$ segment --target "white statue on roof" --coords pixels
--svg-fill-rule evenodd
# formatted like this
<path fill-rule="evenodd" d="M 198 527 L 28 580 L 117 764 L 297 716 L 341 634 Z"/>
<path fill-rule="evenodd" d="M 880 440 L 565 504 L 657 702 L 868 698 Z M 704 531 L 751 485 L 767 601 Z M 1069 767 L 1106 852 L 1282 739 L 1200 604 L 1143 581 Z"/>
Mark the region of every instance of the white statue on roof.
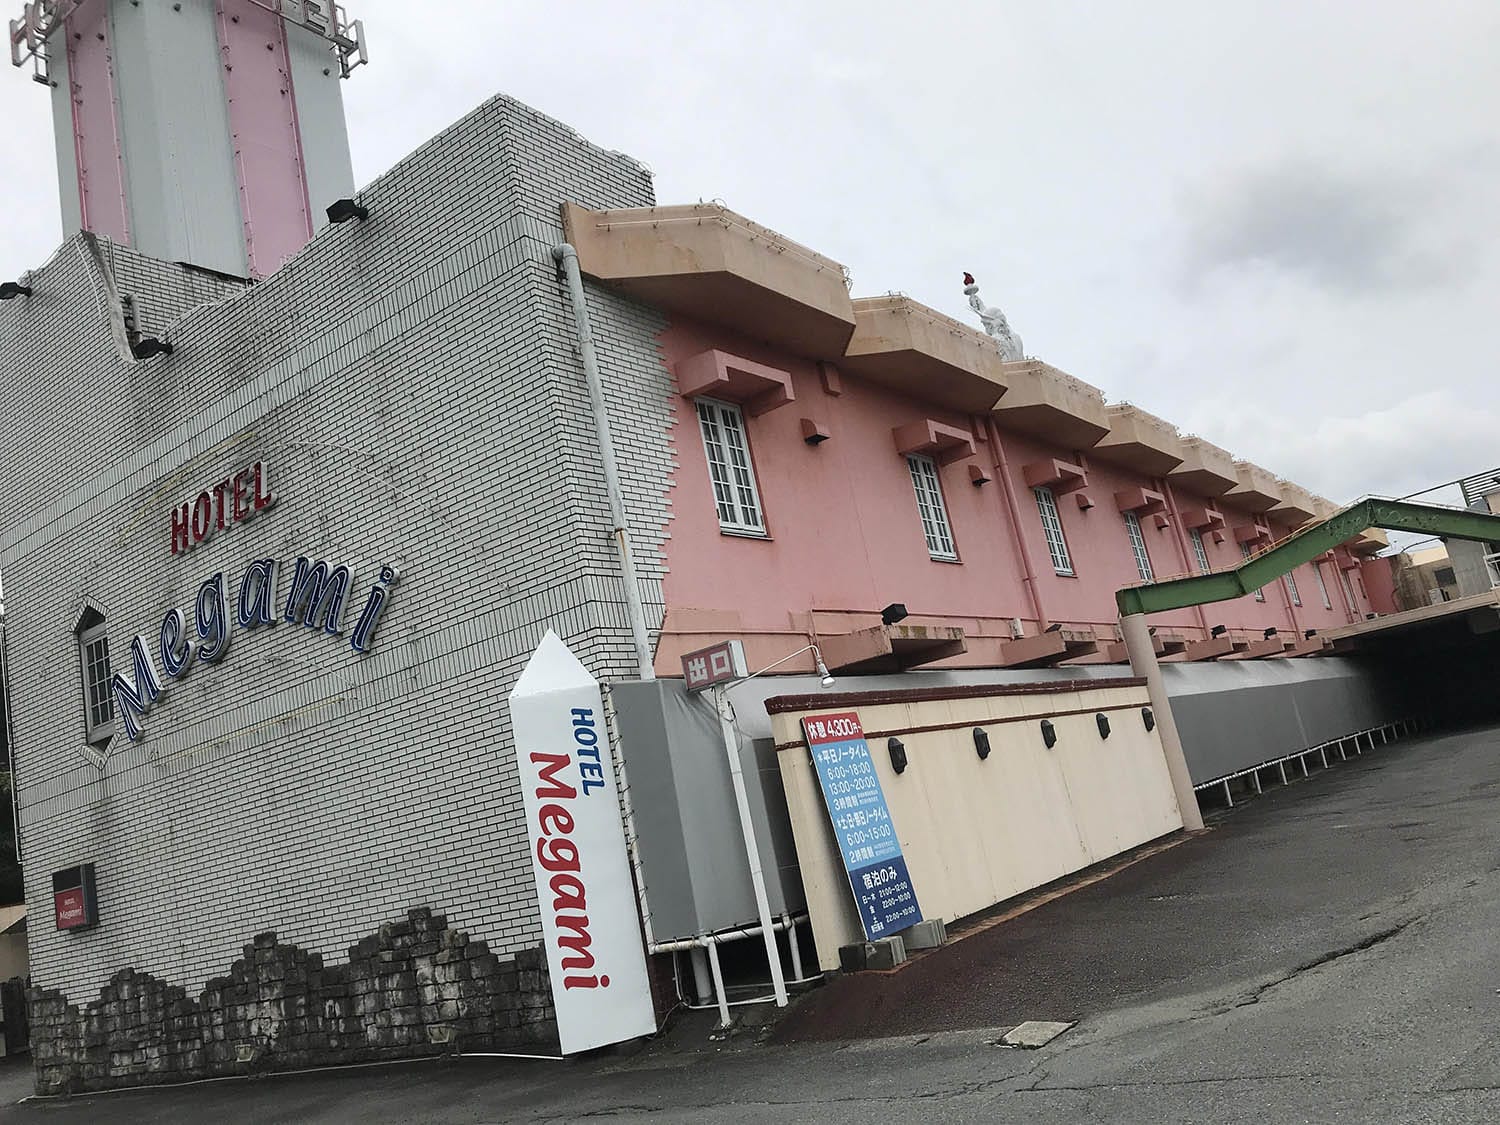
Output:
<path fill-rule="evenodd" d="M 966 272 L 964 276 L 964 293 L 968 296 L 970 305 L 979 315 L 986 333 L 996 340 L 1003 361 L 1018 361 L 1025 358 L 1022 340 L 1010 327 L 1002 310 L 996 306 L 986 306 L 979 296 L 978 286 L 973 276 Z"/>

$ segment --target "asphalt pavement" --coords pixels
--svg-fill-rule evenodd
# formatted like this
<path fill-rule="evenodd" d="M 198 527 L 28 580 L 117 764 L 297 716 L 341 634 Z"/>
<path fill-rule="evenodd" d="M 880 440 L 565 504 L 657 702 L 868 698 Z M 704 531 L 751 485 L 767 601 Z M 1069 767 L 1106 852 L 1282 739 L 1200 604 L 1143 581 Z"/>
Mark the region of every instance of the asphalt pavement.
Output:
<path fill-rule="evenodd" d="M 707 1041 L 701 1023 L 680 1026 L 662 1042 L 588 1059 L 559 1062 L 469 1058 L 14 1104 L 0 1113 L 4 1122 L 445 1123 L 612 1121 L 873 1123 L 878 1122 L 1500 1122 L 1500 730 L 1405 741 L 1382 748 L 1233 810 L 1207 832 L 887 976 L 843 978 L 803 999 L 764 1045 L 750 1032 L 723 1044 Z M 1027 1019 L 1079 1022 L 1040 1051 L 996 1046 L 1006 1029 Z M 0 1096 L 15 1086 L 0 1071 Z"/>

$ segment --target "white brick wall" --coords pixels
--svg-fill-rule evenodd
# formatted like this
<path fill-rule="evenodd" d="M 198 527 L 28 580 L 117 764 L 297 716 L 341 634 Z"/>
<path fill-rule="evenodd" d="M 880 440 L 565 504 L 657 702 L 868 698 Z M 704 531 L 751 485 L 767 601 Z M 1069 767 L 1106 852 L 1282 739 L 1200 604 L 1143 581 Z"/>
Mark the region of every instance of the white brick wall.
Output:
<path fill-rule="evenodd" d="M 540 940 L 504 699 L 545 627 L 557 629 L 601 679 L 632 675 L 634 663 L 568 302 L 549 252 L 562 235 L 557 206 L 566 197 L 591 208 L 653 203 L 646 170 L 512 101 L 497 97 L 442 133 L 362 193 L 370 221 L 327 229 L 281 272 L 249 289 L 109 246 L 70 242 L 34 278 L 36 297 L 0 307 L 0 565 L 6 585 L 33 983 L 86 1002 L 115 970 L 129 965 L 195 990 L 262 930 L 341 961 L 348 945 L 413 906 L 430 905 L 504 955 Z M 359 565 L 351 622 L 382 562 L 404 568 L 371 654 L 357 658 L 346 641 L 289 624 L 237 633 L 226 659 L 166 688 L 138 745 L 120 740 L 103 773 L 83 759 L 82 703 L 72 626 L 84 597 L 107 610 L 116 671 L 136 631 L 153 638 L 169 608 L 189 612 L 198 583 L 222 568 L 234 594 L 248 562 L 268 556 L 288 565 L 298 554 Z M 656 352 L 657 314 L 600 289 L 589 292 L 649 611 L 660 624 L 671 382 Z M 170 508 L 261 457 L 273 463 L 279 506 L 175 559 L 167 553 Z M 50 925 L 50 872 L 87 860 L 97 865 L 102 925 L 89 933 L 59 934 Z M 123 338 L 107 317 L 110 282 L 140 299 L 145 329 L 170 332 L 176 354 L 136 365 L 121 357 Z"/>

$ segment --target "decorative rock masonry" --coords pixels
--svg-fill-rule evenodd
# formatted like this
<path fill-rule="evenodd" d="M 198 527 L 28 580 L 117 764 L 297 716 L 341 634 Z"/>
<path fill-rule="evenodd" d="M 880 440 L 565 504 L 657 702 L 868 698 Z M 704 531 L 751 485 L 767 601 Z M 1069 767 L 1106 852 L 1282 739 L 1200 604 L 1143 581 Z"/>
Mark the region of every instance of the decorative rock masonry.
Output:
<path fill-rule="evenodd" d="M 348 964 L 325 965 L 320 955 L 278 942 L 275 932 L 258 934 L 225 976 L 210 980 L 197 998 L 149 974 L 126 968 L 116 973 L 95 1000 L 80 1008 L 58 990 L 30 989 L 32 1051 L 38 1094 L 67 1093 L 239 1074 L 431 1055 L 458 1050 L 511 1049 L 522 1045 L 557 1047 L 557 1028 L 542 947 L 501 960 L 483 943 L 447 926 L 446 918 L 421 907 L 350 948 Z"/>

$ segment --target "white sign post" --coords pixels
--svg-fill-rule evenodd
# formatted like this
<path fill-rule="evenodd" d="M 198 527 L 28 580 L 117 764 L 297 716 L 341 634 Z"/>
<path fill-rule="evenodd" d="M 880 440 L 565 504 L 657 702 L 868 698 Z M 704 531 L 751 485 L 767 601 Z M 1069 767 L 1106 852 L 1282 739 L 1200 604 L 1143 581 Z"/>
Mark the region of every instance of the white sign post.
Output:
<path fill-rule="evenodd" d="M 509 699 L 514 736 L 561 1049 L 566 1055 L 652 1033 L 657 1030 L 599 685 L 556 634 L 549 630 L 530 660 Z"/>

